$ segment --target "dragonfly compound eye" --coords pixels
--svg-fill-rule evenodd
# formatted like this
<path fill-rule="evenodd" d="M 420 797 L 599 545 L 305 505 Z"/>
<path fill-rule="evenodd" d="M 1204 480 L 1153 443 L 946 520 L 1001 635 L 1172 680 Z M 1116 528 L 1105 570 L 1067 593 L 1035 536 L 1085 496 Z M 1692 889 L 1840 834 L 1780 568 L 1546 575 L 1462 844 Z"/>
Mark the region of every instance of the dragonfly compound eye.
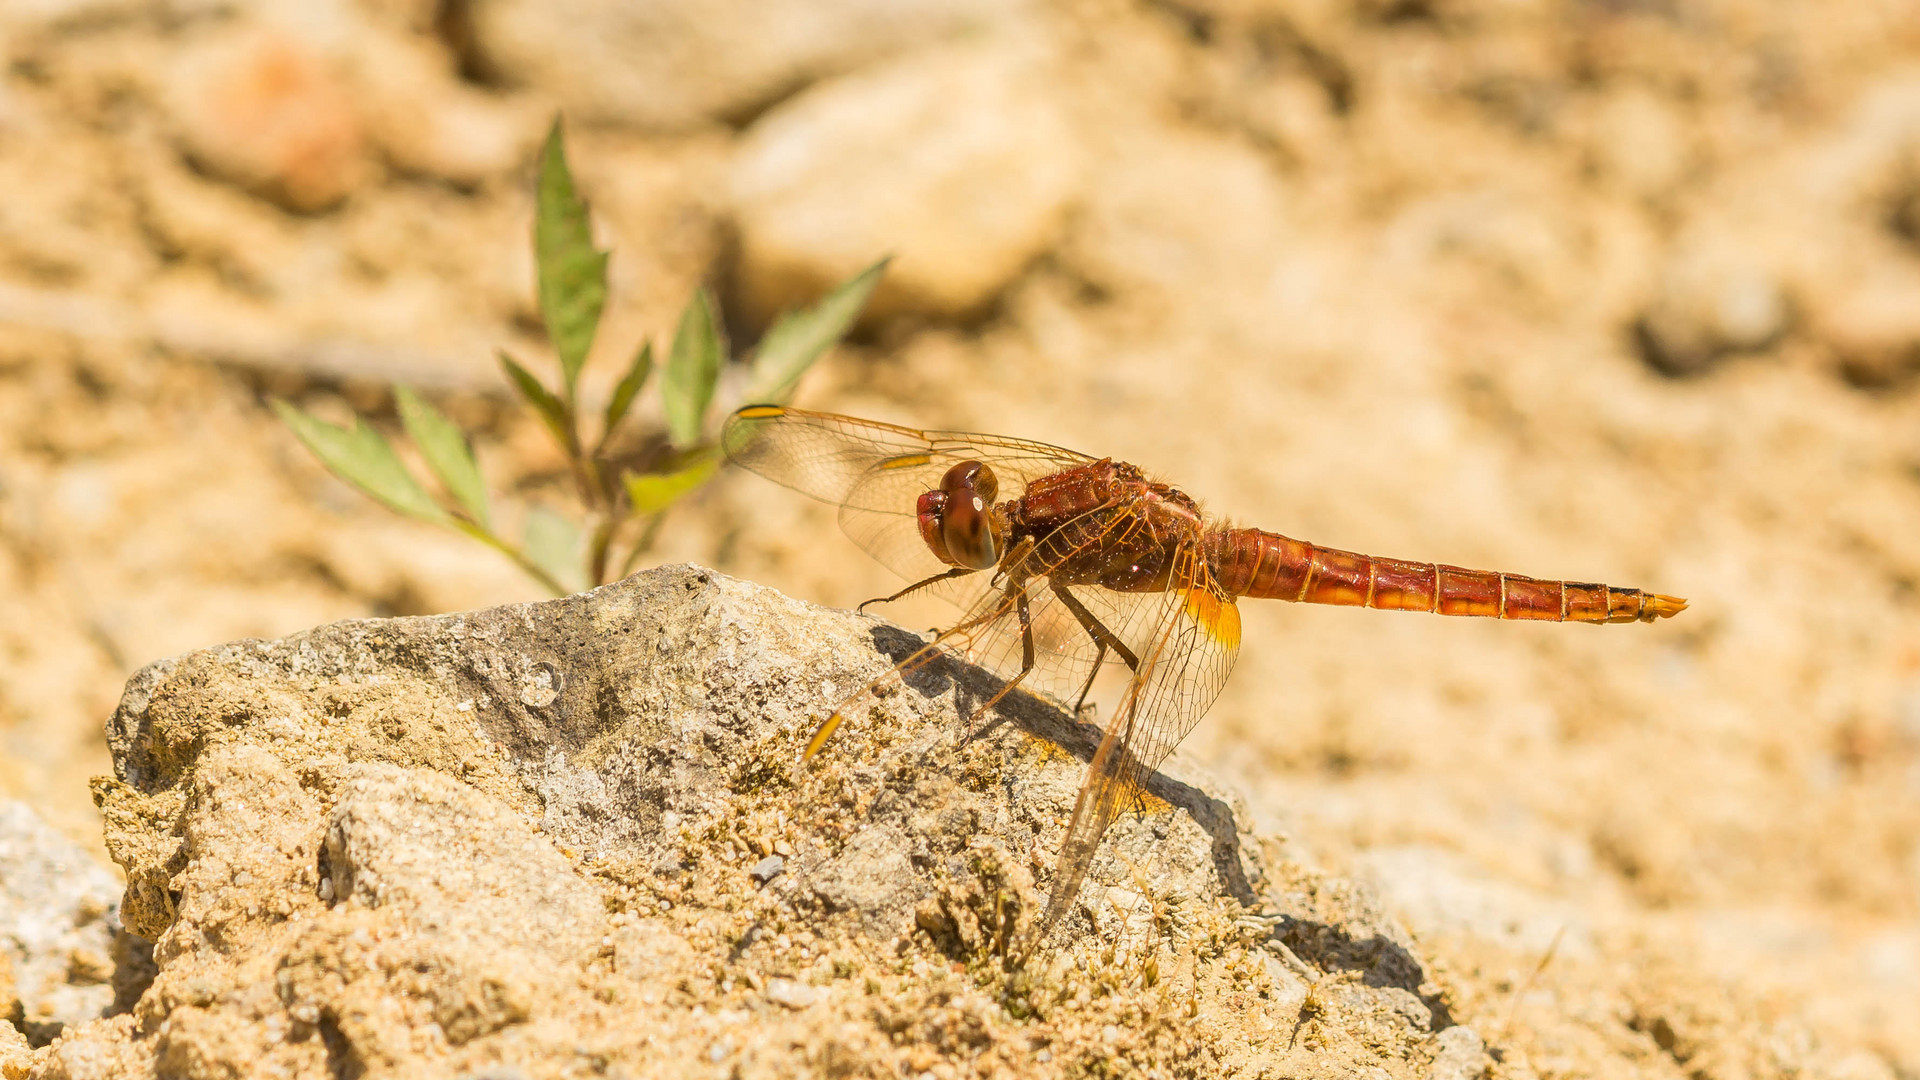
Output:
<path fill-rule="evenodd" d="M 949 553 L 943 536 L 942 523 L 948 498 L 948 492 L 938 490 L 922 493 L 917 500 L 916 513 L 920 535 L 927 546 L 944 564 L 957 565 Z"/>
<path fill-rule="evenodd" d="M 987 570 L 998 563 L 997 542 L 993 532 L 990 512 L 998 481 L 990 468 L 981 463 L 968 461 L 955 465 L 943 477 L 941 484 L 942 505 L 937 513 L 941 545 L 935 546 L 928 532 L 926 518 L 922 518 L 923 536 L 938 555 L 940 546 L 945 548 L 947 561 L 954 565 Z"/>

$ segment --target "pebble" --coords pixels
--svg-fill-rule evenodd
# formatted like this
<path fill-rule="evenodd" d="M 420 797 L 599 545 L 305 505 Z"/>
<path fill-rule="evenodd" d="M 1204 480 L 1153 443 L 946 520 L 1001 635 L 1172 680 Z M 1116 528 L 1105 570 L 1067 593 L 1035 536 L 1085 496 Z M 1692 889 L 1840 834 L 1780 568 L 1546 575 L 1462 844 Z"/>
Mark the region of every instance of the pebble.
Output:
<path fill-rule="evenodd" d="M 778 855 L 770 855 L 757 863 L 747 871 L 758 883 L 763 885 L 782 873 L 784 868 L 784 859 Z"/>
<path fill-rule="evenodd" d="M 1486 1075 L 1489 1064 L 1484 1042 L 1473 1028 L 1463 1025 L 1456 1025 L 1442 1030 L 1432 1038 L 1435 1054 L 1427 1076 L 1428 1080 L 1475 1080 Z"/>
<path fill-rule="evenodd" d="M 740 284 L 751 315 L 762 317 L 808 302 L 887 254 L 895 257 L 867 310 L 874 316 L 905 311 L 950 318 L 979 309 L 1013 281 L 1031 260 L 1050 248 L 1080 185 L 1081 157 L 1072 125 L 1039 60 L 1024 50 L 990 40 L 936 50 L 823 84 L 774 110 L 746 133 L 730 173 L 730 189 L 741 240 Z"/>
<path fill-rule="evenodd" d="M 1659 281 L 1656 300 L 1644 311 L 1635 328 L 1646 362 L 1665 375 L 1688 375 L 1703 371 L 1728 354 L 1761 349 L 1779 336 L 1786 327 L 1789 307 L 1783 286 L 1773 272 L 1752 252 L 1730 238 L 1706 234 L 1684 239 L 1669 256 Z"/>
<path fill-rule="evenodd" d="M 816 1003 L 822 996 L 818 989 L 786 979 L 774 978 L 767 983 L 766 996 L 770 1001 L 795 1010 L 804 1009 Z"/>
<path fill-rule="evenodd" d="M 177 137 L 184 151 L 206 171 L 297 212 L 315 212 L 338 204 L 370 176 L 365 136 L 354 102 L 345 85 L 321 57 L 296 40 L 272 31 L 248 28 L 217 35 L 179 53 L 172 76 L 169 105 Z"/>
<path fill-rule="evenodd" d="M 490 0 L 470 6 L 474 48 L 482 65 L 514 84 L 537 87 L 571 118 L 600 120 L 662 130 L 687 130 L 748 115 L 800 87 L 900 51 L 987 26 L 1026 6 L 1029 0 L 647 0 L 643 3 L 609 4 L 594 0 Z"/>

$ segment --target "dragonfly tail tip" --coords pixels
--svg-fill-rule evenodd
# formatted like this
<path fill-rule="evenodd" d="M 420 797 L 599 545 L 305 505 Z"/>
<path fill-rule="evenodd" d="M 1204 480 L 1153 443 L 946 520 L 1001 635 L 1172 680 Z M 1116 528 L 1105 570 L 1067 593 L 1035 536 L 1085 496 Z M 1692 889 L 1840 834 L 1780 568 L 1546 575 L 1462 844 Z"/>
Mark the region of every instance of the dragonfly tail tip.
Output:
<path fill-rule="evenodd" d="M 1658 618 L 1670 618 L 1687 609 L 1688 601 L 1682 598 L 1658 594 L 1648 597 L 1645 610 L 1648 621 Z"/>

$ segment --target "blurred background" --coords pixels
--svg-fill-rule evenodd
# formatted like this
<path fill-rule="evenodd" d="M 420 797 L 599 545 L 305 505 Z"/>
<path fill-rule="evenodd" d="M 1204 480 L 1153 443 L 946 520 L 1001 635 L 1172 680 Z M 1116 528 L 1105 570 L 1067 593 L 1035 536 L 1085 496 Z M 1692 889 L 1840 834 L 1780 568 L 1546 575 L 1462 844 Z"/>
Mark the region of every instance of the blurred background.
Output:
<path fill-rule="evenodd" d="M 98 851 L 87 777 L 110 770 L 101 728 L 128 674 L 150 660 L 244 636 L 278 636 L 338 618 L 448 611 L 540 597 L 540 588 L 485 548 L 379 508 L 324 472 L 263 404 L 277 394 L 338 420 L 357 409 L 391 425 L 390 381 L 406 381 L 476 432 L 482 466 L 526 506 L 566 489 L 565 467 L 537 423 L 513 406 L 491 352 L 504 344 L 544 369 L 528 244 L 534 151 L 556 111 L 612 264 L 613 297 L 585 394 L 602 398 L 636 341 L 666 338 L 695 286 L 714 286 L 737 344 L 886 252 L 897 256 L 861 330 L 807 376 L 798 403 L 910 424 L 1011 433 L 1137 462 L 1233 520 L 1356 551 L 1653 589 L 1693 601 L 1676 621 L 1603 630 L 1248 603 L 1239 670 L 1186 749 L 1246 789 L 1261 830 L 1286 834 L 1290 856 L 1373 882 L 1417 936 L 1432 973 L 1518 1076 L 1920 1077 L 1920 5 L 1705 0 L 131 0 L 0 0 L 0 791 Z M 670 518 L 652 561 L 693 560 L 838 607 L 893 589 L 819 504 L 732 472 Z"/>

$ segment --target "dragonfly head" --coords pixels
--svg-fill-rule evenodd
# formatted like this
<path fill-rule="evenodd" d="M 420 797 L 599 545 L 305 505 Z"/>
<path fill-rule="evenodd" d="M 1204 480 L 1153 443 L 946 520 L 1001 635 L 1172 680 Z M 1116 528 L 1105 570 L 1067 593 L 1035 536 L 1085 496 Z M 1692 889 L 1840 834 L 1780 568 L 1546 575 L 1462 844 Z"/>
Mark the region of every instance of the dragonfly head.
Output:
<path fill-rule="evenodd" d="M 997 479 L 991 467 L 976 461 L 966 461 L 955 465 L 946 472 L 938 489 L 920 495 L 917 505 L 918 524 L 923 539 L 934 554 L 949 565 L 981 570 L 997 566 L 1000 539 L 996 534 L 992 509 L 997 490 Z"/>

